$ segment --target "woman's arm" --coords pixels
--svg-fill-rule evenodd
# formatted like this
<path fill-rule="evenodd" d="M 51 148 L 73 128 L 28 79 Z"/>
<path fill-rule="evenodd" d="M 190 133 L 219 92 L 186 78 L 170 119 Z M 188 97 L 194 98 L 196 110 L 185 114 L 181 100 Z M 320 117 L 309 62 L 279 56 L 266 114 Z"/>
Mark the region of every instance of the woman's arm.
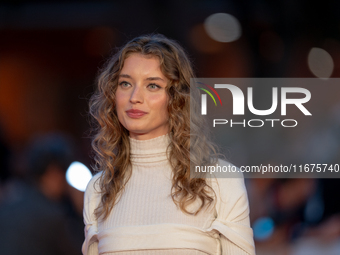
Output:
<path fill-rule="evenodd" d="M 100 172 L 92 178 L 87 186 L 84 196 L 84 206 L 83 213 L 85 228 L 84 230 L 85 238 L 82 248 L 83 255 L 99 255 L 98 248 L 98 240 L 97 235 L 98 231 L 97 222 L 94 212 L 98 205 L 100 200 L 99 186 L 97 181 L 100 177 Z"/>
<path fill-rule="evenodd" d="M 217 196 L 216 203 L 216 209 L 217 215 L 210 229 L 214 229 L 219 232 L 222 252 L 223 255 L 231 254 L 232 255 L 255 255 L 255 247 L 253 237 L 253 232 L 250 226 L 249 213 L 249 206 L 247 193 L 242 174 L 240 177 L 234 178 L 216 178 L 215 181 L 214 189 Z M 230 163 L 220 160 L 218 164 L 228 164 Z"/>
<path fill-rule="evenodd" d="M 223 222 L 228 228 L 227 232 L 223 232 L 220 234 L 220 238 L 222 253 L 224 255 L 230 254 L 245 255 L 255 255 L 255 248 L 253 240 L 253 232 L 250 226 L 249 216 L 248 201 L 245 193 L 244 197 L 239 199 L 232 210 L 234 211 L 233 213 L 236 217 L 227 221 Z M 229 235 L 229 238 L 226 237 Z M 243 209 L 248 208 L 245 210 Z"/>

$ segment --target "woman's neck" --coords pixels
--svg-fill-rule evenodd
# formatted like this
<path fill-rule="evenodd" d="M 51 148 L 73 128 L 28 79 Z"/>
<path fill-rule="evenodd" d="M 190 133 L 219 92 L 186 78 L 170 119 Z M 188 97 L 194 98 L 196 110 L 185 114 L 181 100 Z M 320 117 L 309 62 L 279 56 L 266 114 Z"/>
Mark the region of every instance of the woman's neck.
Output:
<path fill-rule="evenodd" d="M 165 135 L 159 136 L 158 137 L 146 140 L 139 140 L 129 137 L 130 145 L 130 156 L 131 162 L 152 162 L 164 160 L 167 160 L 167 150 L 170 143 L 169 133 Z"/>

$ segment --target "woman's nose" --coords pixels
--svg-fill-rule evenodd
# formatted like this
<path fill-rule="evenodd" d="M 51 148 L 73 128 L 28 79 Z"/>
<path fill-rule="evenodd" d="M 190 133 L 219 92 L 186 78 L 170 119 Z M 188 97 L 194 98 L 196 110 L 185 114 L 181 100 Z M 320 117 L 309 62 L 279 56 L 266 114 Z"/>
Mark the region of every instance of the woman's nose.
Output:
<path fill-rule="evenodd" d="M 133 89 L 131 96 L 130 97 L 130 102 L 133 103 L 143 103 L 144 99 L 144 98 L 143 94 L 142 89 L 137 86 Z"/>

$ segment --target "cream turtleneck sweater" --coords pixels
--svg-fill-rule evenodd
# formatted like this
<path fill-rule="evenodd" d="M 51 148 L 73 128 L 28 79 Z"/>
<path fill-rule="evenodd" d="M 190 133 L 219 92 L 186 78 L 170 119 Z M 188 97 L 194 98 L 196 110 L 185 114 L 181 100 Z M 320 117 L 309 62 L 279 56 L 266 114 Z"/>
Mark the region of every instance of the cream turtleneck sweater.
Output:
<path fill-rule="evenodd" d="M 98 222 L 93 214 L 100 202 L 101 197 L 99 191 L 98 179 L 102 173 L 96 174 L 88 184 L 84 198 L 84 209 L 85 239 L 82 249 L 84 255 L 110 254 L 117 255 L 200 255 L 212 254 L 216 255 L 225 254 L 238 255 L 255 254 L 252 230 L 249 223 L 249 212 L 247 195 L 243 178 L 208 178 L 208 182 L 217 194 L 216 206 L 206 207 L 195 216 L 184 214 L 175 204 L 170 196 L 171 190 L 172 170 L 167 158 L 166 150 L 170 140 L 167 134 L 150 140 L 137 140 L 130 138 L 132 174 L 119 201 L 114 207 L 106 220 Z M 197 208 L 199 201 L 186 208 L 190 210 Z M 229 165 L 224 161 L 220 161 L 219 165 Z"/>

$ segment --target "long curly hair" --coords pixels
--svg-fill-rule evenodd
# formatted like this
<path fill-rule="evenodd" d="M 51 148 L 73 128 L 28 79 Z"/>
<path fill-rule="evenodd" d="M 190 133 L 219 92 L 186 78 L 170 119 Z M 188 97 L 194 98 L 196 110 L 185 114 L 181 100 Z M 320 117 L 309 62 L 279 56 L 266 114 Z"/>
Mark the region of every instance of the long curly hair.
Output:
<path fill-rule="evenodd" d="M 159 34 L 154 34 L 137 37 L 130 41 L 108 60 L 98 76 L 97 88 L 90 100 L 90 113 L 94 119 L 94 134 L 92 142 L 92 146 L 95 153 L 95 161 L 94 170 L 98 172 L 103 171 L 99 180 L 101 192 L 101 203 L 95 211 L 96 217 L 106 219 L 113 207 L 118 201 L 132 173 L 130 158 L 129 132 L 120 124 L 116 111 L 115 94 L 117 89 L 119 76 L 126 58 L 132 54 L 137 53 L 148 56 L 156 56 L 160 61 L 160 67 L 162 72 L 169 80 L 166 90 L 169 98 L 168 110 L 169 116 L 169 132 L 170 144 L 168 148 L 169 152 L 169 159 L 173 172 L 171 195 L 173 201 L 183 212 L 195 216 L 204 206 L 209 205 L 213 202 L 214 198 L 209 191 L 216 195 L 212 188 L 207 183 L 203 173 L 196 174 L 194 178 L 190 178 L 190 173 L 195 173 L 193 166 L 210 165 L 217 162 L 216 146 L 208 138 L 204 122 L 198 113 L 199 109 L 197 101 L 199 94 L 198 89 L 192 91 L 190 97 L 190 79 L 194 77 L 192 66 L 184 50 L 178 43 Z M 197 199 L 201 200 L 201 206 L 194 212 L 187 211 L 186 207 Z"/>

